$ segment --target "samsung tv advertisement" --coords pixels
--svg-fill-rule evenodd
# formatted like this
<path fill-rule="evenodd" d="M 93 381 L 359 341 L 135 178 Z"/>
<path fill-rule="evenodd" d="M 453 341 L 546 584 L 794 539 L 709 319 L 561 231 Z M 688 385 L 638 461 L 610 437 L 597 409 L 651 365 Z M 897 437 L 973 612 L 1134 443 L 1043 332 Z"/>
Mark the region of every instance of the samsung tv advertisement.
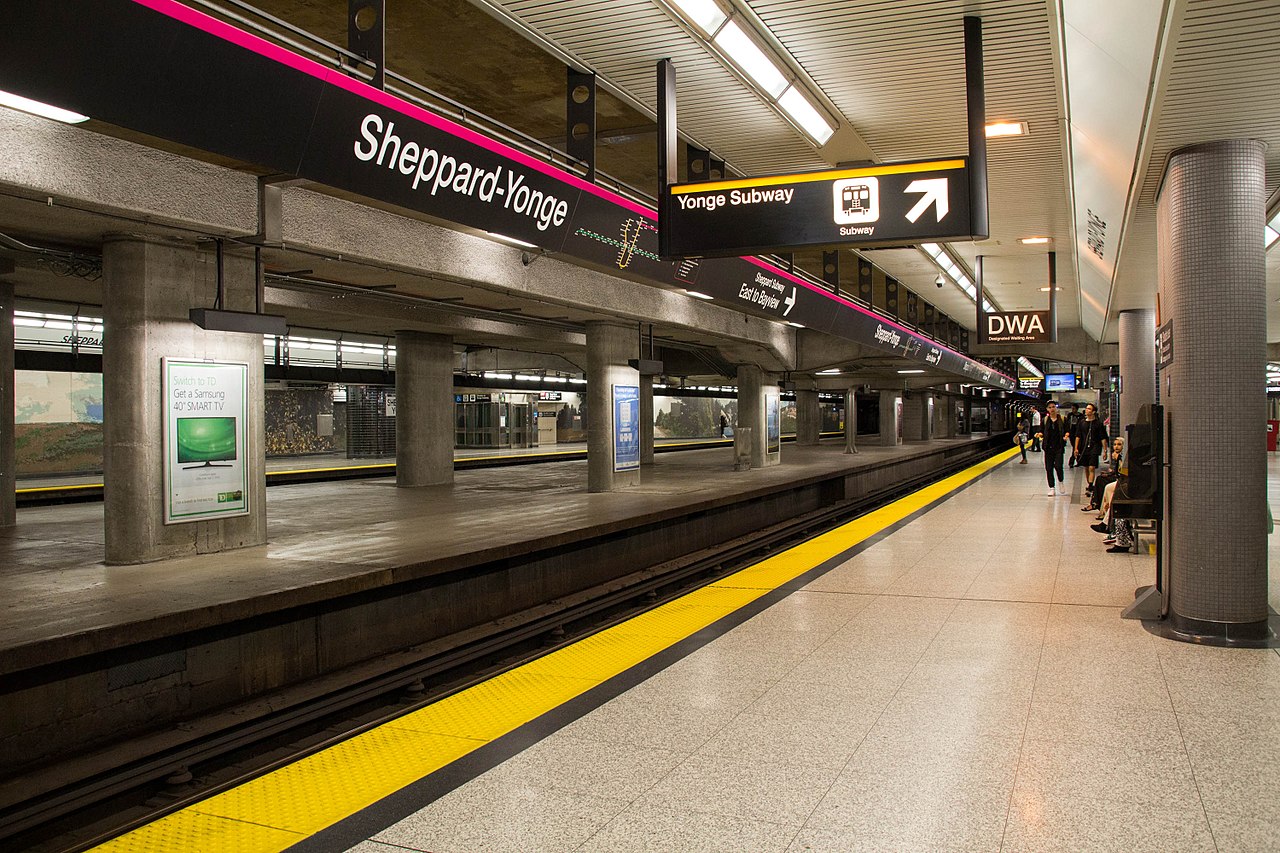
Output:
<path fill-rule="evenodd" d="M 208 362 L 166 357 L 162 362 L 165 399 L 164 524 L 172 524 L 248 514 L 247 461 L 247 396 L 248 364 L 242 363 Z"/>

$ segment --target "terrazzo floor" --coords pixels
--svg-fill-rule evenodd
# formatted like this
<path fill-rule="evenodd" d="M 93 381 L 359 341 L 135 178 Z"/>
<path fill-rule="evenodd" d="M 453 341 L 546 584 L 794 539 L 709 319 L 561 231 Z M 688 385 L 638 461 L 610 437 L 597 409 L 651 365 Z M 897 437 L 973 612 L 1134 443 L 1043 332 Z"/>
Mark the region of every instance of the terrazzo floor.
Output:
<path fill-rule="evenodd" d="M 1280 654 L 1275 650 L 1225 650 L 1169 642 L 1118 616 L 1138 585 L 1152 582 L 1154 556 L 1107 553 L 1079 504 L 1084 474 L 1068 470 L 1069 495 L 1046 498 L 1039 456 L 1028 465 L 1006 464 L 772 607 L 491 770 L 353 848 L 358 853 L 485 851 L 1196 851 L 1280 851 Z M 1271 602 L 1278 602 L 1280 550 L 1272 537 Z M 1280 465 L 1269 468 L 1272 503 L 1280 507 Z"/>

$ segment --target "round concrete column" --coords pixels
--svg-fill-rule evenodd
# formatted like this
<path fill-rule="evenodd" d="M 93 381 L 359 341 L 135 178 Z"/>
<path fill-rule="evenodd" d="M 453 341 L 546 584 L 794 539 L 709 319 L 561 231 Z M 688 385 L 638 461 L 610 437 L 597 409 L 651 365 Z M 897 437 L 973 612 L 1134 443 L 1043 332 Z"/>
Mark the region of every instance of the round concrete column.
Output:
<path fill-rule="evenodd" d="M 1119 312 L 1119 345 L 1121 386 L 1118 423 L 1113 423 L 1111 433 L 1123 437 L 1125 426 L 1135 423 L 1141 406 L 1155 402 L 1155 325 L 1154 312 L 1149 309 L 1135 309 Z"/>
<path fill-rule="evenodd" d="M 880 389 L 879 394 L 879 444 L 883 446 L 896 446 L 902 442 L 903 391 L 899 389 Z"/>
<path fill-rule="evenodd" d="M 821 413 L 819 395 L 818 390 L 808 389 L 800 389 L 796 392 L 797 412 L 797 434 L 796 441 L 797 445 L 817 445 L 820 439 Z"/>
<path fill-rule="evenodd" d="M 453 350 L 451 337 L 414 331 L 396 331 L 396 482 L 401 488 L 452 483 L 454 478 L 453 451 L 455 440 L 453 388 Z"/>
<path fill-rule="evenodd" d="M 587 326 L 588 472 L 588 492 L 604 492 L 639 484 L 641 480 L 639 469 L 615 471 L 614 456 L 614 411 L 613 386 L 640 386 L 639 373 L 627 363 L 637 357 L 637 340 L 634 328 L 605 322 L 589 322 Z"/>
<path fill-rule="evenodd" d="M 845 397 L 845 421 L 844 425 L 845 439 L 845 453 L 855 454 L 859 452 L 856 445 L 857 429 L 857 387 L 851 387 L 846 390 Z"/>
<path fill-rule="evenodd" d="M 1161 390 L 1170 425 L 1169 564 L 1170 626 L 1181 635 L 1208 642 L 1257 644 L 1268 637 L 1265 382 L 1267 308 L 1263 232 L 1265 193 L 1264 144 L 1251 140 L 1232 140 L 1188 147 L 1171 154 L 1157 204 L 1162 320 L 1172 322 L 1173 362 L 1161 371 Z"/>

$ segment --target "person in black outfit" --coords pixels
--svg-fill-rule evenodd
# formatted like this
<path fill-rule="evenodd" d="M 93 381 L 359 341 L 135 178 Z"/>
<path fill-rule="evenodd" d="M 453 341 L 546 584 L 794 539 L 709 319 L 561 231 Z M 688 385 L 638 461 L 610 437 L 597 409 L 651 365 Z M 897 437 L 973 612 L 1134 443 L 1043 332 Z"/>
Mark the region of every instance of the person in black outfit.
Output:
<path fill-rule="evenodd" d="M 1068 460 L 1068 467 L 1074 467 L 1078 464 L 1075 439 L 1082 419 L 1078 404 L 1072 404 L 1071 412 L 1065 415 L 1067 428 L 1066 431 L 1066 445 L 1070 453 Z"/>
<path fill-rule="evenodd" d="M 1048 496 L 1055 496 L 1055 485 L 1060 486 L 1064 480 L 1063 465 L 1063 454 L 1066 444 L 1067 425 L 1065 419 L 1058 414 L 1056 401 L 1049 401 L 1046 405 L 1046 415 L 1042 422 L 1040 434 L 1048 483 Z M 1061 494 L 1068 493 L 1062 489 Z"/>
<path fill-rule="evenodd" d="M 1085 406 L 1084 420 L 1078 423 L 1072 430 L 1074 449 L 1078 464 L 1084 467 L 1087 481 L 1086 494 L 1091 496 L 1094 485 L 1096 468 L 1108 437 L 1105 425 L 1097 418 L 1095 405 L 1091 403 Z"/>

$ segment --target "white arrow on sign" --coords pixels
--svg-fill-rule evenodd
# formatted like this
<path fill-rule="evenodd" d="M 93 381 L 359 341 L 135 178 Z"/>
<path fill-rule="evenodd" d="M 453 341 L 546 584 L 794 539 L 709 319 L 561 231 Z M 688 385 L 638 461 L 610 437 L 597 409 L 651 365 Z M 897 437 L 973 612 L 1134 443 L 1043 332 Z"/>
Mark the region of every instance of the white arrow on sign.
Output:
<path fill-rule="evenodd" d="M 948 178 L 943 178 L 917 180 L 908 185 L 905 192 L 910 193 L 920 193 L 924 194 L 905 216 L 910 222 L 915 223 L 931 204 L 936 204 L 936 221 L 940 222 L 947 214 L 949 210 L 948 189 Z"/>
<path fill-rule="evenodd" d="M 784 317 L 788 315 L 790 311 L 795 305 L 797 297 L 797 289 L 793 286 L 790 296 L 783 301 L 783 303 L 786 307 L 783 314 Z"/>

